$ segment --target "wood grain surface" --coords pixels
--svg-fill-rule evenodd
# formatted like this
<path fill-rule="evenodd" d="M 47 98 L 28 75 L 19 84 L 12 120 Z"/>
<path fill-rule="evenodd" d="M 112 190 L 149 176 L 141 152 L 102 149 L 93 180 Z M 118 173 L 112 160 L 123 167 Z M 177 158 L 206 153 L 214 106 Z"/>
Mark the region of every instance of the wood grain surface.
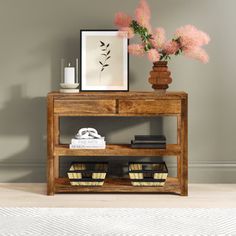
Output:
<path fill-rule="evenodd" d="M 155 92 L 82 92 L 78 94 L 65 94 L 57 92 L 52 92 L 48 94 L 47 104 L 48 138 L 48 181 L 47 194 L 52 195 L 56 192 L 140 192 L 167 193 L 171 192 L 186 196 L 188 195 L 188 148 L 187 143 L 188 139 L 187 134 L 187 94 L 184 92 L 168 92 L 161 95 Z M 137 149 L 131 148 L 129 144 L 108 144 L 105 149 L 69 149 L 69 145 L 64 145 L 59 143 L 60 131 L 60 117 L 63 116 L 152 116 L 173 116 L 177 116 L 177 144 L 167 144 L 166 149 Z M 131 185 L 130 180 L 120 179 L 107 179 L 103 187 L 77 187 L 71 186 L 67 179 L 63 179 L 59 178 L 59 159 L 68 157 L 67 156 L 83 156 L 128 156 L 132 159 L 139 156 L 157 156 L 171 156 L 177 158 L 177 178 L 171 178 L 169 177 L 164 187 L 136 187 Z"/>
<path fill-rule="evenodd" d="M 86 100 L 57 100 L 57 98 L 54 102 L 54 113 L 60 113 L 58 114 L 69 113 L 74 114 L 78 113 L 95 114 L 103 113 L 107 114 L 116 112 L 116 101 L 114 100 L 98 100 L 94 99 Z"/>
<path fill-rule="evenodd" d="M 69 145 L 56 145 L 54 149 L 54 155 L 59 156 L 134 156 L 132 157 L 139 156 L 154 156 L 169 155 L 169 156 L 173 155 L 177 155 L 181 153 L 181 149 L 180 145 L 174 144 L 167 144 L 167 145 L 166 149 L 152 149 L 148 148 L 142 149 L 130 148 L 132 147 L 128 144 L 108 144 L 107 146 L 106 144 L 106 149 L 69 149 Z"/>
<path fill-rule="evenodd" d="M 124 99 L 120 99 L 119 102 L 119 113 L 126 114 L 124 113 L 133 114 L 145 113 L 152 114 L 176 114 L 180 113 L 181 107 L 181 101 L 179 100 L 174 99 L 170 100 L 159 100 L 155 99 L 151 100 L 131 100 L 133 99 L 128 100 Z"/>
<path fill-rule="evenodd" d="M 180 194 L 180 187 L 179 182 L 177 178 L 167 178 L 167 180 L 164 186 L 162 187 L 150 187 L 132 186 L 130 179 L 118 179 L 120 178 L 112 179 L 106 179 L 104 185 L 100 187 L 92 186 L 74 186 L 70 185 L 69 180 L 70 179 L 64 178 L 60 178 L 55 180 L 56 182 L 55 191 L 59 193 L 59 192 L 63 193 L 70 192 L 95 192 L 99 193 L 99 192 L 103 193 L 105 192 L 110 193 L 114 192 L 119 193 L 119 192 L 128 193 L 175 193 Z"/>

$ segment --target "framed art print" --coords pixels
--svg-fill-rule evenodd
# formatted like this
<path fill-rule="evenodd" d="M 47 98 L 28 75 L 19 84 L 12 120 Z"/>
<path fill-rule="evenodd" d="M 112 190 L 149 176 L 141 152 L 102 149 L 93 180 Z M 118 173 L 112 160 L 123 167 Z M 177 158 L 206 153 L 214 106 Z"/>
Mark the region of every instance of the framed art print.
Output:
<path fill-rule="evenodd" d="M 123 37 L 118 37 L 118 30 L 81 30 L 80 33 L 81 68 L 80 69 L 81 73 L 80 80 L 81 91 L 129 91 L 129 81 L 128 76 L 129 72 L 128 43 L 128 39 Z"/>

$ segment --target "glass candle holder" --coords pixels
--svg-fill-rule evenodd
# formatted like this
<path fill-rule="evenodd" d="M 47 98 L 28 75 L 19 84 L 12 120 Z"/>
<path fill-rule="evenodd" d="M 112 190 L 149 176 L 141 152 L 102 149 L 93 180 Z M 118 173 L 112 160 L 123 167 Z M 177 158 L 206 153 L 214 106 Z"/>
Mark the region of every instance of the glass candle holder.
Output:
<path fill-rule="evenodd" d="M 78 58 L 74 59 L 76 60 L 71 60 L 63 58 L 61 60 L 61 82 L 62 84 L 66 84 L 70 85 L 79 83 L 78 78 Z"/>

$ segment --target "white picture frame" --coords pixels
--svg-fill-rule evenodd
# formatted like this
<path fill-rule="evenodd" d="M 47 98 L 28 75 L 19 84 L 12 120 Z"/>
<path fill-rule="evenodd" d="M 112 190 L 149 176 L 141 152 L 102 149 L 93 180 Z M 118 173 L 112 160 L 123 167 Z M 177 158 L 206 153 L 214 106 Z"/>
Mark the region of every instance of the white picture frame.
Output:
<path fill-rule="evenodd" d="M 128 39 L 124 37 L 120 37 L 118 30 L 80 30 L 80 50 L 81 54 L 80 59 L 80 91 L 129 91 L 129 67 L 128 44 Z"/>

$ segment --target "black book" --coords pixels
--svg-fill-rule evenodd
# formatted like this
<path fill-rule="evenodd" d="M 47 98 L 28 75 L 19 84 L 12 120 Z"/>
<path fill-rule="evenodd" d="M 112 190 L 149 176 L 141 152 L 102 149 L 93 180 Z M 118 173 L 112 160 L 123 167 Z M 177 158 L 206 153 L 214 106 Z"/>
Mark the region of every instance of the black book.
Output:
<path fill-rule="evenodd" d="M 134 137 L 136 142 L 137 141 L 142 141 L 140 140 L 145 141 L 163 141 L 161 142 L 165 141 L 166 143 L 166 137 L 163 135 L 135 135 Z"/>
<path fill-rule="evenodd" d="M 138 144 L 166 144 L 166 141 L 164 140 L 162 141 L 161 139 L 160 141 L 156 140 L 133 140 L 132 139 L 133 143 Z"/>
<path fill-rule="evenodd" d="M 132 142 L 135 140 L 131 140 L 131 147 L 134 148 L 151 148 L 164 149 L 166 148 L 166 144 L 164 143 L 136 143 Z"/>

